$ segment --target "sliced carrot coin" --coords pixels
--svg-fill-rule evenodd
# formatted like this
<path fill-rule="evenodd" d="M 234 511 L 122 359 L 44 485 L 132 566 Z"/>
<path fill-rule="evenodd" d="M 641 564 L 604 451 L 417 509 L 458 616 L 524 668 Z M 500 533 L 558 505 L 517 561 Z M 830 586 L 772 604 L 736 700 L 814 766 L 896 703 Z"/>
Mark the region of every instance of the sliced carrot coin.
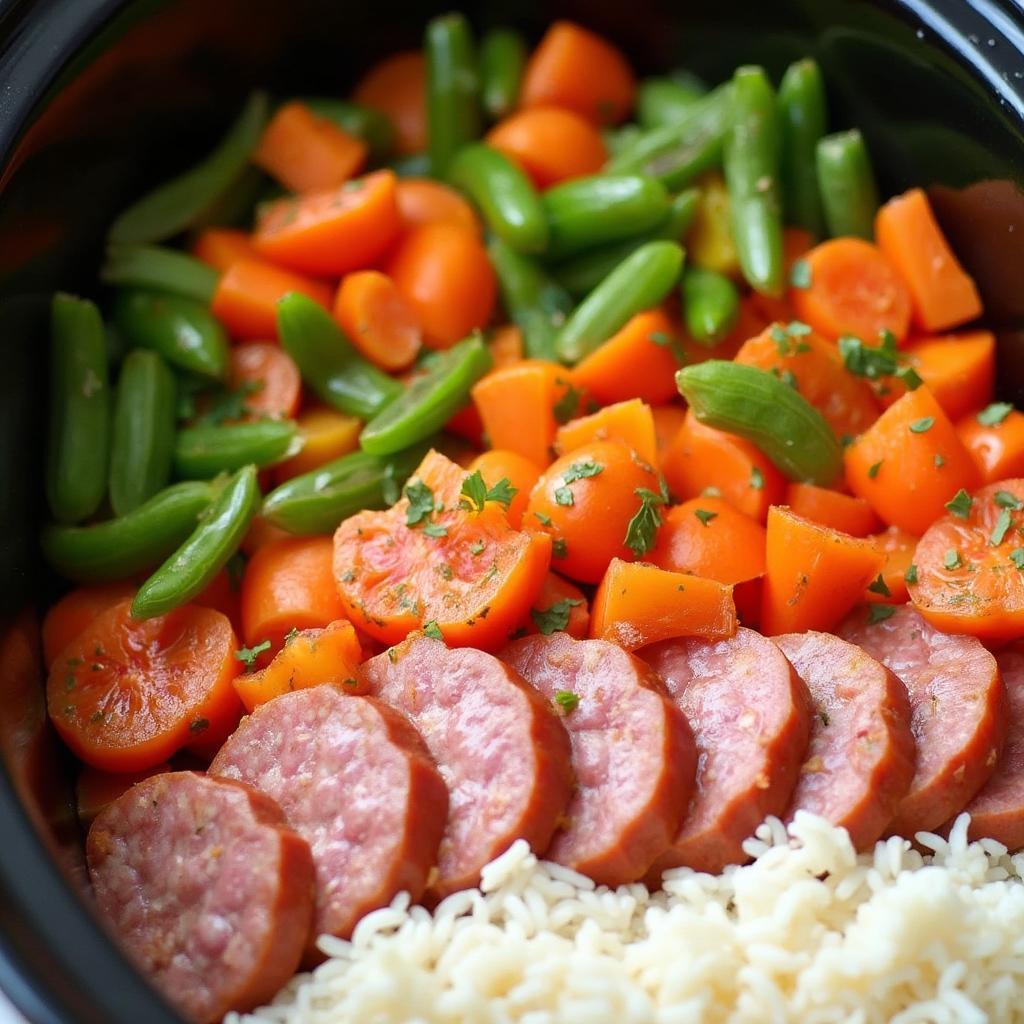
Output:
<path fill-rule="evenodd" d="M 403 178 L 397 182 L 396 195 L 401 221 L 406 228 L 414 228 L 433 223 L 455 223 L 479 237 L 482 233 L 481 223 L 471 204 L 456 190 L 432 179 L 416 178 Z"/>
<path fill-rule="evenodd" d="M 302 387 L 301 375 L 293 359 L 277 344 L 259 342 L 233 346 L 230 358 L 229 382 L 232 389 L 246 391 L 245 405 L 248 419 L 258 419 L 263 417 L 292 418 L 297 413 L 301 399 Z"/>
<path fill-rule="evenodd" d="M 426 83 L 426 68 L 424 56 L 420 51 L 404 51 L 390 56 L 374 65 L 359 82 L 353 96 L 356 102 L 384 113 L 391 121 L 395 130 L 397 151 L 408 156 L 424 150 L 427 144 Z"/>
<path fill-rule="evenodd" d="M 988 416 L 982 411 L 964 417 L 956 426 L 958 436 L 978 468 L 984 483 L 989 483 L 1006 478 L 1024 476 L 1024 412 L 1003 407 L 996 410 L 997 415 Z"/>
<path fill-rule="evenodd" d="M 364 356 L 384 370 L 394 372 L 405 369 L 413 362 L 422 345 L 422 336 L 415 314 L 390 278 L 377 270 L 363 270 L 348 274 L 341 281 L 334 304 L 334 315 L 342 329 Z"/>

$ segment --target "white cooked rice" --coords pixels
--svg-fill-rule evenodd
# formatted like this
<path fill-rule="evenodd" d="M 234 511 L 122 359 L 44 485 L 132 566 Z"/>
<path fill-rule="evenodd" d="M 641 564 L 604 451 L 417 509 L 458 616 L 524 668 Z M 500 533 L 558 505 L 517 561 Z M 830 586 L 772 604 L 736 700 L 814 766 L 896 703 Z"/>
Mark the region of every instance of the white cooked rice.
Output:
<path fill-rule="evenodd" d="M 713 877 L 681 869 L 667 873 L 664 891 L 651 894 L 641 884 L 610 891 L 565 868 L 537 860 L 522 840 L 485 868 L 480 889 L 451 895 L 432 915 L 403 896 L 361 921 L 350 943 L 324 936 L 319 946 L 330 959 L 310 974 L 297 976 L 270 1006 L 245 1016 L 229 1015 L 230 1024 L 667 1024 L 699 1022 L 832 1024 L 836 1022 L 911 1024 L 995 1024 L 1024 1020 L 1024 855 L 1008 856 L 1004 846 L 989 840 L 967 844 L 967 816 L 959 818 L 948 840 L 922 833 L 917 838 L 931 853 L 924 857 L 901 838 L 880 842 L 872 855 L 855 855 L 845 832 L 801 811 L 788 830 L 770 818 L 746 844 L 754 862 Z"/>

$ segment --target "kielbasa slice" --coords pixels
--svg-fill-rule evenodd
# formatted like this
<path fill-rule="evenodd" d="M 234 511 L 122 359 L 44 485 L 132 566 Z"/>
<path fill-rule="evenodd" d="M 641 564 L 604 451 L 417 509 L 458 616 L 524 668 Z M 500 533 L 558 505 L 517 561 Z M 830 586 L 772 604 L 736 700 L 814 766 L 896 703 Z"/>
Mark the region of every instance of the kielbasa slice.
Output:
<path fill-rule="evenodd" d="M 1008 701 L 1007 738 L 993 775 L 964 809 L 971 815 L 969 834 L 971 838 L 989 837 L 1002 843 L 1012 851 L 1024 848 L 1024 642 L 1019 641 L 995 654 L 1006 690 Z"/>
<path fill-rule="evenodd" d="M 189 772 L 157 774 L 135 785 L 100 813 L 89 831 L 86 848 L 88 865 L 98 905 L 129 957 L 179 1011 L 194 1024 L 213 1024 L 231 1010 L 246 1011 L 270 1000 L 299 967 L 313 913 L 313 868 L 309 845 L 286 826 L 282 812 L 271 799 L 245 785 Z"/>
<path fill-rule="evenodd" d="M 910 726 L 910 707 L 905 687 L 895 675 L 860 648 L 830 634 L 811 632 L 773 637 L 808 688 L 813 706 L 809 749 L 787 814 L 791 817 L 801 809 L 820 815 L 835 825 L 846 829 L 856 850 L 868 849 L 881 837 L 909 789 L 915 771 L 916 749 Z"/>
<path fill-rule="evenodd" d="M 348 938 L 361 916 L 388 904 L 399 891 L 407 891 L 414 901 L 422 896 L 437 854 L 447 815 L 447 789 L 419 735 L 402 715 L 377 700 L 348 694 L 332 683 L 287 693 L 258 707 L 227 741 L 210 766 L 211 774 L 247 783 L 277 801 L 291 827 L 310 844 L 316 875 L 316 907 L 306 961 L 320 959 L 314 943 L 322 933 Z"/>
<path fill-rule="evenodd" d="M 1006 694 L 995 658 L 973 637 L 944 634 L 928 624 L 912 606 L 898 606 L 890 616 L 872 623 L 863 607 L 850 615 L 839 631 L 842 637 L 859 646 L 894 672 L 906 687 L 911 709 L 911 727 L 917 746 L 916 771 L 910 787 L 888 829 L 888 834 L 911 838 L 919 831 L 931 831 L 961 811 L 993 773 L 1006 736 Z"/>
<path fill-rule="evenodd" d="M 427 895 L 434 900 L 477 884 L 483 867 L 522 837 L 539 853 L 547 848 L 567 805 L 573 784 L 568 733 L 545 699 L 510 668 L 488 653 L 469 648 L 449 649 L 440 641 L 419 635 L 364 663 L 361 672 L 372 694 L 407 716 L 423 737 L 449 789 L 449 810 L 446 830 L 440 846 L 438 874 Z"/>
<path fill-rule="evenodd" d="M 548 636 L 529 636 L 511 644 L 500 657 L 564 713 L 562 721 L 569 733 L 577 785 L 566 812 L 566 824 L 556 834 L 544 857 L 584 873 L 600 884 L 615 886 L 639 880 L 674 840 L 692 795 L 697 753 L 688 723 L 664 690 L 664 684 L 646 664 L 616 645 L 602 640 L 576 640 L 563 632 Z"/>
<path fill-rule="evenodd" d="M 739 628 L 732 638 L 716 641 L 685 638 L 668 640 L 641 650 L 640 655 L 665 681 L 670 694 L 691 725 L 698 754 L 695 796 L 671 848 L 655 862 L 648 879 L 657 884 L 663 871 L 679 865 L 710 873 L 720 872 L 725 866 L 746 861 L 742 843 L 768 815 L 781 815 L 788 807 L 807 748 L 810 724 L 810 701 L 805 687 L 776 644 L 749 629 Z"/>

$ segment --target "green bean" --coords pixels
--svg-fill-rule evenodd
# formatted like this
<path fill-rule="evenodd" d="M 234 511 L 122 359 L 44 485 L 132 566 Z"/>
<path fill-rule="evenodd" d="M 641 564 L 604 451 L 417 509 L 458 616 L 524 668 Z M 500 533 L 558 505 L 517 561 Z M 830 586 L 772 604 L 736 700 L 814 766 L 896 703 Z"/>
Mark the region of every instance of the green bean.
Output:
<path fill-rule="evenodd" d="M 783 206 L 786 223 L 804 228 L 819 239 L 824 232 L 824 215 L 815 164 L 815 152 L 819 141 L 827 130 L 827 114 L 824 84 L 817 62 L 809 58 L 792 63 L 783 76 L 778 93 L 778 104 L 781 133 L 781 178 L 783 193 Z"/>
<path fill-rule="evenodd" d="M 472 30 L 464 16 L 454 12 L 431 19 L 427 26 L 424 45 L 427 67 L 427 100 L 428 146 L 432 176 L 444 179 L 453 156 L 464 146 L 480 136 L 480 123 L 478 71 Z"/>
<path fill-rule="evenodd" d="M 342 520 L 362 510 L 383 508 L 396 498 L 405 482 L 427 451 L 427 445 L 421 444 L 385 458 L 362 452 L 351 453 L 309 472 L 286 481 L 268 494 L 263 502 L 262 515 L 270 523 L 293 534 L 321 534 L 333 531 Z"/>
<path fill-rule="evenodd" d="M 156 352 L 140 349 L 130 352 L 123 363 L 117 387 L 113 420 L 109 481 L 110 502 L 115 515 L 122 516 L 136 509 L 166 486 L 170 478 L 176 426 L 176 383 L 174 375 Z"/>
<path fill-rule="evenodd" d="M 216 488 L 208 482 L 189 481 L 169 486 L 131 512 L 121 517 L 86 526 L 45 526 L 42 532 L 41 545 L 46 561 L 62 575 L 77 582 L 91 583 L 125 579 L 155 566 L 179 546 L 196 527 L 199 516 L 206 510 L 216 493 Z"/>
<path fill-rule="evenodd" d="M 683 249 L 676 243 L 665 241 L 652 241 L 642 246 L 628 257 L 603 280 L 577 308 L 560 332 L 557 341 L 557 353 L 564 363 L 574 363 L 586 356 L 614 334 L 635 314 L 659 303 L 677 282 L 683 265 Z"/>
<path fill-rule="evenodd" d="M 878 192 L 868 152 L 860 132 L 855 129 L 827 136 L 818 142 L 816 156 L 817 178 L 824 206 L 826 223 L 831 237 L 852 236 L 872 240 L 874 231 L 874 219 L 879 205 Z"/>
<path fill-rule="evenodd" d="M 191 533 L 168 558 L 141 586 L 132 604 L 132 617 L 144 619 L 164 614 L 186 603 L 201 593 L 238 549 L 259 506 L 260 496 L 255 466 L 246 466 L 229 478 Z"/>
<path fill-rule="evenodd" d="M 779 183 L 779 138 L 777 105 L 774 92 L 763 70 L 758 67 L 748 66 L 737 69 L 733 79 L 733 119 L 725 141 L 724 170 L 729 193 L 732 231 L 742 271 L 747 281 L 756 290 L 767 295 L 780 296 L 784 288 L 783 230 Z"/>
<path fill-rule="evenodd" d="M 692 267 L 684 271 L 682 284 L 683 310 L 687 330 L 694 341 L 707 347 L 712 347 L 724 339 L 732 330 L 738 318 L 740 303 L 739 293 L 734 283 L 724 274 L 706 268 Z"/>
<path fill-rule="evenodd" d="M 525 353 L 528 358 L 555 360 L 555 340 L 558 332 L 572 308 L 572 297 L 538 263 L 516 252 L 499 239 L 492 239 L 488 244 L 488 255 L 497 277 L 505 310 L 522 332 Z"/>
<path fill-rule="evenodd" d="M 754 367 L 723 360 L 709 360 L 683 368 L 676 375 L 677 386 L 699 422 L 736 435 L 754 443 L 789 479 L 826 486 L 832 484 L 843 471 L 842 447 L 822 414 L 791 386 L 769 372 Z"/>
<path fill-rule="evenodd" d="M 363 140 L 367 145 L 370 162 L 378 162 L 385 159 L 393 152 L 395 141 L 394 128 L 389 118 L 381 112 L 354 102 L 330 97 L 304 97 L 300 100 L 317 116 L 333 123 L 347 133 Z"/>
<path fill-rule="evenodd" d="M 481 100 L 484 111 L 494 121 L 510 115 L 516 108 L 527 57 L 527 46 L 521 34 L 513 30 L 500 28 L 489 31 L 483 38 L 480 47 Z"/>
<path fill-rule="evenodd" d="M 360 444 L 363 450 L 375 455 L 386 456 L 406 449 L 437 432 L 468 401 L 471 387 L 492 367 L 492 357 L 481 337 L 474 335 L 437 354 L 423 375 L 413 380 L 405 393 L 366 425 L 361 433 Z"/>
<path fill-rule="evenodd" d="M 296 425 L 292 420 L 263 419 L 258 421 L 217 425 L 192 426 L 178 432 L 173 454 L 175 473 L 181 479 L 211 479 L 224 472 L 231 472 L 250 464 L 262 468 L 276 463 L 297 453 L 302 448 Z"/>
<path fill-rule="evenodd" d="M 525 253 L 543 252 L 548 243 L 548 226 L 541 200 L 527 175 L 504 154 L 481 143 L 471 143 L 460 150 L 449 163 L 448 180 L 469 195 L 482 212 L 485 221 L 492 232 L 517 251 Z"/>
<path fill-rule="evenodd" d="M 549 224 L 550 238 L 547 256 L 557 260 L 603 244 L 631 237 L 654 228 L 665 219 L 669 206 L 669 198 L 664 186 L 652 178 L 635 174 L 631 175 L 601 175 L 575 179 L 550 188 L 542 195 L 542 202 Z"/>
<path fill-rule="evenodd" d="M 100 279 L 107 284 L 148 289 L 171 293 L 206 304 L 212 299 L 220 275 L 215 269 L 181 251 L 157 246 L 128 244 L 108 246 L 105 261 L 100 271 Z"/>
<path fill-rule="evenodd" d="M 219 145 L 201 162 L 183 174 L 165 183 L 137 201 L 116 219 L 108 234 L 109 241 L 116 243 L 142 243 L 162 241 L 194 225 L 221 196 L 229 191 L 246 169 L 251 154 L 259 140 L 268 116 L 268 101 L 265 94 L 258 92 L 251 95 L 241 113 Z"/>
<path fill-rule="evenodd" d="M 59 292 L 51 301 L 49 401 L 50 414 L 46 487 L 51 512 L 58 521 L 68 523 L 80 521 L 96 511 L 106 492 L 110 430 L 110 392 L 108 380 L 106 337 L 99 311 L 92 302 Z"/>
<path fill-rule="evenodd" d="M 366 419 L 374 416 L 402 393 L 401 384 L 361 356 L 327 311 L 307 296 L 292 292 L 279 301 L 277 312 L 278 331 L 282 346 L 296 362 L 304 380 L 324 402 L 347 414 Z"/>
<path fill-rule="evenodd" d="M 675 123 L 688 114 L 693 107 L 694 103 L 705 95 L 707 90 L 698 83 L 684 84 L 671 78 L 648 78 L 641 82 L 637 91 L 636 104 L 637 120 L 644 129 L 651 129 Z"/>
<path fill-rule="evenodd" d="M 113 318 L 116 327 L 124 336 L 129 346 L 152 349 L 173 365 L 208 378 L 223 379 L 227 374 L 229 358 L 227 337 L 223 328 L 204 304 L 181 296 L 139 289 L 125 289 L 116 294 L 113 305 Z"/>
<path fill-rule="evenodd" d="M 680 193 L 671 200 L 668 213 L 664 221 L 656 228 L 639 236 L 608 244 L 582 253 L 552 268 L 552 273 L 557 282 L 574 297 L 579 298 L 589 293 L 626 258 L 648 241 L 659 240 L 681 242 L 686 235 L 697 209 L 700 197 L 700 190 L 693 188 Z"/>
<path fill-rule="evenodd" d="M 732 97 L 732 83 L 725 83 L 693 103 L 690 110 L 673 123 L 642 133 L 638 139 L 609 162 L 605 170 L 611 174 L 642 173 L 656 178 L 668 188 L 674 190 L 688 186 L 701 173 L 721 163 L 724 141 L 729 127 Z"/>
<path fill-rule="evenodd" d="M 395 158 L 388 165 L 399 178 L 420 178 L 429 177 L 431 173 L 431 165 L 429 155 L 425 152 Z"/>
<path fill-rule="evenodd" d="M 610 160 L 613 159 L 634 145 L 643 134 L 643 130 L 636 123 L 628 123 L 615 128 L 603 128 L 600 133 Z"/>

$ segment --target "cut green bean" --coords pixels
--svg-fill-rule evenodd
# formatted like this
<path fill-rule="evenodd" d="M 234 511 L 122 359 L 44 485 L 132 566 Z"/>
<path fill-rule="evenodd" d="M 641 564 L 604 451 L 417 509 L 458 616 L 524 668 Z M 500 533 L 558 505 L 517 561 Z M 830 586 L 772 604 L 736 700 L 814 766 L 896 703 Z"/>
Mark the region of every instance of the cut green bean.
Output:
<path fill-rule="evenodd" d="M 460 150 L 449 163 L 448 180 L 471 197 L 491 231 L 515 250 L 528 254 L 543 252 L 548 244 L 548 224 L 540 198 L 526 174 L 504 154 L 481 143 L 471 143 Z"/>
<path fill-rule="evenodd" d="M 600 133 L 610 160 L 613 159 L 635 145 L 638 139 L 644 134 L 642 129 L 636 123 L 628 123 L 615 128 L 603 128 Z"/>
<path fill-rule="evenodd" d="M 838 440 L 822 414 L 791 386 L 767 371 L 730 361 L 709 360 L 683 368 L 676 375 L 677 387 L 699 422 L 749 440 L 791 480 L 827 486 L 835 482 L 843 468 L 842 450 Z"/>
<path fill-rule="evenodd" d="M 46 486 L 48 500 L 53 517 L 64 524 L 78 522 L 94 513 L 106 494 L 109 453 L 111 409 L 105 330 L 98 310 L 92 302 L 59 292 L 52 298 L 50 322 L 49 429 Z"/>
<path fill-rule="evenodd" d="M 157 352 L 171 364 L 189 372 L 216 379 L 223 379 L 227 374 L 229 358 L 227 334 L 204 304 L 178 295 L 138 289 L 124 289 L 115 296 L 113 307 L 114 323 L 130 347 L 146 348 Z"/>
<path fill-rule="evenodd" d="M 181 479 L 211 479 L 225 472 L 231 472 L 251 463 L 260 468 L 272 465 L 296 454 L 302 448 L 295 421 L 266 419 L 253 422 L 188 427 L 178 432 L 173 454 L 175 474 Z"/>
<path fill-rule="evenodd" d="M 403 395 L 367 424 L 359 439 L 363 450 L 375 455 L 385 456 L 407 449 L 435 433 L 469 400 L 471 387 L 492 367 L 492 357 L 481 337 L 475 335 L 436 355 L 423 375 L 414 379 Z"/>
<path fill-rule="evenodd" d="M 694 103 L 706 95 L 708 90 L 695 81 L 685 84 L 671 78 L 659 78 L 647 78 L 641 82 L 637 90 L 636 105 L 637 120 L 645 130 L 675 124 L 692 110 Z"/>
<path fill-rule="evenodd" d="M 145 243 L 161 241 L 177 234 L 194 225 L 234 184 L 247 168 L 249 159 L 259 140 L 268 117 L 268 101 L 265 94 L 258 92 L 251 95 L 240 115 L 222 141 L 202 162 L 141 198 L 119 216 L 111 227 L 108 237 L 112 243 Z"/>
<path fill-rule="evenodd" d="M 683 249 L 676 243 L 665 241 L 647 242 L 628 257 L 606 277 L 577 308 L 560 332 L 557 341 L 557 353 L 563 362 L 573 364 L 586 356 L 614 334 L 634 315 L 659 303 L 678 281 L 683 263 Z"/>
<path fill-rule="evenodd" d="M 105 261 L 100 271 L 100 279 L 106 284 L 147 289 L 166 292 L 208 304 L 213 296 L 219 276 L 214 268 L 181 251 L 158 246 L 126 244 L 108 246 Z"/>
<path fill-rule="evenodd" d="M 432 176 L 446 178 L 450 162 L 461 148 L 479 137 L 481 128 L 480 120 L 478 68 L 472 31 L 463 14 L 453 12 L 432 19 L 427 26 L 424 45 L 427 68 L 427 100 L 428 146 Z"/>
<path fill-rule="evenodd" d="M 132 604 L 132 617 L 144 619 L 164 614 L 188 602 L 201 593 L 238 549 L 260 504 L 260 494 L 255 466 L 247 466 L 228 479 L 191 534 L 141 586 Z"/>
<path fill-rule="evenodd" d="M 819 67 L 814 60 L 807 58 L 791 64 L 783 76 L 778 93 L 778 103 L 781 134 L 781 177 L 783 193 L 783 208 L 786 223 L 804 228 L 816 238 L 822 237 L 825 228 L 824 215 L 815 162 L 816 147 L 828 128 L 825 89 Z"/>
<path fill-rule="evenodd" d="M 216 487 L 206 482 L 189 481 L 169 486 L 127 515 L 88 526 L 47 526 L 42 530 L 41 545 L 46 561 L 65 577 L 80 583 L 93 583 L 124 579 L 156 566 L 179 546 L 196 527 L 199 517 L 207 508 L 217 492 Z"/>
<path fill-rule="evenodd" d="M 726 275 L 706 268 L 690 267 L 683 274 L 682 289 L 684 318 L 688 333 L 695 342 L 711 348 L 726 338 L 737 322 L 740 306 L 740 296 L 735 284 Z"/>
<path fill-rule="evenodd" d="M 304 380 L 324 402 L 345 413 L 365 419 L 373 417 L 402 393 L 402 385 L 368 361 L 358 352 L 328 312 L 306 295 L 294 292 L 283 297 L 278 304 L 277 315 L 278 331 L 282 346 L 295 361 Z"/>
<path fill-rule="evenodd" d="M 816 156 L 817 177 L 824 205 L 825 219 L 831 237 L 851 236 L 872 240 L 874 232 L 874 220 L 879 204 L 877 187 L 866 145 L 860 132 L 856 129 L 827 136 L 818 142 Z"/>
<path fill-rule="evenodd" d="M 163 489 L 170 480 L 176 425 L 176 382 L 173 373 L 157 353 L 142 348 L 129 353 L 123 364 L 118 382 L 114 409 L 109 480 L 110 504 L 116 516 L 123 516 L 133 511 Z"/>
<path fill-rule="evenodd" d="M 393 152 L 395 141 L 394 128 L 389 118 L 381 112 L 354 102 L 330 97 L 304 97 L 299 99 L 317 116 L 333 123 L 347 133 L 361 139 L 367 144 L 369 159 L 373 162 L 379 162 L 387 158 Z"/>
<path fill-rule="evenodd" d="M 486 33 L 481 41 L 480 52 L 481 103 L 486 114 L 493 120 L 499 120 L 509 115 L 516 109 L 527 58 L 527 45 L 521 34 L 512 30 L 499 28 Z"/>
<path fill-rule="evenodd" d="M 733 79 L 733 115 L 725 146 L 724 167 L 729 194 L 732 232 L 744 277 L 756 291 L 772 296 L 780 296 L 784 289 L 783 229 L 779 179 L 780 144 L 777 105 L 775 94 L 762 68 L 749 66 L 737 69 Z"/>

